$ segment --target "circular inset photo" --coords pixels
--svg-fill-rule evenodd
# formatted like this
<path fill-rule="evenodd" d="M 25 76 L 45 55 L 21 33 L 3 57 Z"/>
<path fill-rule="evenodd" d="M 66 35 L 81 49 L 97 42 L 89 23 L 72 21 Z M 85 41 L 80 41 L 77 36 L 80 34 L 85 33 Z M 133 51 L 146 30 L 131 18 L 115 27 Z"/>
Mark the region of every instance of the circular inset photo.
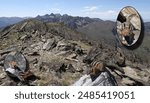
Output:
<path fill-rule="evenodd" d="M 6 72 L 11 77 L 17 77 L 21 80 L 19 73 L 23 72 L 24 74 L 25 70 L 26 72 L 28 68 L 27 67 L 27 63 L 26 58 L 23 56 L 24 55 L 19 52 L 13 52 L 9 54 L 5 57 L 4 64 L 4 68 Z"/>
<path fill-rule="evenodd" d="M 141 17 L 135 8 L 134 8 L 130 6 L 126 6 L 128 7 L 124 7 L 120 12 L 117 18 L 117 33 L 120 41 L 124 46 L 129 47 L 135 46 L 137 42 L 139 45 L 138 41 L 140 40 L 141 42 L 141 36 L 144 37 L 141 35 L 144 35 L 142 31 L 143 31 L 143 23 Z"/>

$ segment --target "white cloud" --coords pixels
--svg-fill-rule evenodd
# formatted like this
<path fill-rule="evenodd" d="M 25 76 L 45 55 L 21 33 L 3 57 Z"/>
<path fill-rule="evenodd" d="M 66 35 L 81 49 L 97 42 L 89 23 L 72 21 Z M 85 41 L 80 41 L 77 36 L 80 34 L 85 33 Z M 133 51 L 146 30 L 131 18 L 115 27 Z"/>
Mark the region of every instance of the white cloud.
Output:
<path fill-rule="evenodd" d="M 112 10 L 108 10 L 107 13 L 111 14 L 116 12 Z"/>
<path fill-rule="evenodd" d="M 61 10 L 57 8 L 51 8 L 50 10 L 53 12 L 60 12 Z"/>
<path fill-rule="evenodd" d="M 113 19 L 117 18 L 118 13 L 116 11 L 112 10 L 101 11 L 99 7 L 97 6 L 90 6 L 92 7 L 86 6 L 88 7 L 84 7 L 82 11 L 82 15 L 85 16 L 96 18 L 107 19 Z"/>
<path fill-rule="evenodd" d="M 95 11 L 99 9 L 97 6 L 90 6 L 92 7 L 87 6 L 83 8 L 85 9 L 82 11 L 87 12 L 91 12 Z"/>
<path fill-rule="evenodd" d="M 117 15 L 116 11 L 110 10 L 106 10 L 108 11 L 98 11 L 91 13 L 91 14 L 99 16 L 106 16 L 104 17 L 109 16 Z"/>

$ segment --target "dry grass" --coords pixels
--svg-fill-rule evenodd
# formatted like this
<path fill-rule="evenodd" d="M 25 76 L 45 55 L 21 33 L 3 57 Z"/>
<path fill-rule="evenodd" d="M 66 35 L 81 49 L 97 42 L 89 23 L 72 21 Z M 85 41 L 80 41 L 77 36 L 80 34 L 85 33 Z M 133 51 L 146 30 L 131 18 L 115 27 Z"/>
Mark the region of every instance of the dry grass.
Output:
<path fill-rule="evenodd" d="M 74 73 L 74 74 L 67 72 L 69 73 L 66 73 L 64 74 L 62 79 L 62 83 L 64 86 L 68 86 L 74 84 L 76 80 L 77 81 L 81 76 L 81 74 Z"/>
<path fill-rule="evenodd" d="M 44 61 L 52 63 L 66 63 L 67 62 L 63 56 L 58 56 L 52 53 L 48 52 L 45 52 L 41 54 L 41 58 L 43 62 Z"/>
<path fill-rule="evenodd" d="M 89 45 L 80 41 L 69 40 L 70 43 L 74 43 L 78 45 L 79 46 L 81 46 L 81 48 L 87 51 L 89 51 L 92 47 Z"/>

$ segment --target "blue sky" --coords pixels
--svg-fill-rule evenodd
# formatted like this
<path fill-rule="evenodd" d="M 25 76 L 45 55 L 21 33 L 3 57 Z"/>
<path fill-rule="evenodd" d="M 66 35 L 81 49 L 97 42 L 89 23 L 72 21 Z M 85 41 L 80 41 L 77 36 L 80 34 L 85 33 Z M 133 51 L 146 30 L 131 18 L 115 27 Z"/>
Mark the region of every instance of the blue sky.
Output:
<path fill-rule="evenodd" d="M 25 17 L 34 17 L 38 15 L 41 15 L 53 13 L 68 14 L 74 16 L 85 16 L 97 18 L 106 19 L 113 20 L 111 19 L 116 19 L 117 16 L 120 10 L 125 6 L 132 6 L 136 8 L 139 12 L 144 20 L 150 20 L 150 0 L 0 0 L 0 17 L 10 17 L 14 16 Z"/>

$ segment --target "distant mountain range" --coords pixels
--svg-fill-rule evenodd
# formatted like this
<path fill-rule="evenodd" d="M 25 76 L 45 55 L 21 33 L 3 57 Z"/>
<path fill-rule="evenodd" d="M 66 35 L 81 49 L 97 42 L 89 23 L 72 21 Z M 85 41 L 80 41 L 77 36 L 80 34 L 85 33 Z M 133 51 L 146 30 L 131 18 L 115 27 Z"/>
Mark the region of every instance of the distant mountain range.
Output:
<path fill-rule="evenodd" d="M 0 17 L 0 28 L 8 26 L 19 22 L 24 20 L 25 19 L 27 18 L 15 17 Z"/>
<path fill-rule="evenodd" d="M 145 27 L 145 31 L 147 32 L 150 32 L 150 22 L 146 22 L 144 23 Z"/>
<path fill-rule="evenodd" d="M 77 16 L 75 17 L 65 14 L 63 15 L 59 14 L 55 14 L 51 13 L 50 15 L 48 14 L 41 16 L 39 16 L 39 15 L 35 18 L 44 22 L 55 22 L 59 23 L 57 22 L 62 23 L 63 21 L 64 24 L 73 29 L 76 29 L 84 26 L 90 23 L 97 21 L 103 21 L 100 19 L 96 18 L 82 17 Z"/>
<path fill-rule="evenodd" d="M 56 14 L 50 13 L 52 14 L 48 14 L 41 16 L 39 15 L 36 17 L 35 18 L 44 22 L 48 22 L 59 23 L 63 23 L 72 29 L 76 29 L 84 26 L 93 22 L 102 21 L 102 20 L 97 18 L 81 17 L 78 16 L 74 17 L 66 14 L 62 15 L 60 14 Z M 0 28 L 3 27 L 9 26 L 9 25 L 17 23 L 24 20 L 24 19 L 28 19 L 27 18 L 15 17 L 0 17 Z"/>

